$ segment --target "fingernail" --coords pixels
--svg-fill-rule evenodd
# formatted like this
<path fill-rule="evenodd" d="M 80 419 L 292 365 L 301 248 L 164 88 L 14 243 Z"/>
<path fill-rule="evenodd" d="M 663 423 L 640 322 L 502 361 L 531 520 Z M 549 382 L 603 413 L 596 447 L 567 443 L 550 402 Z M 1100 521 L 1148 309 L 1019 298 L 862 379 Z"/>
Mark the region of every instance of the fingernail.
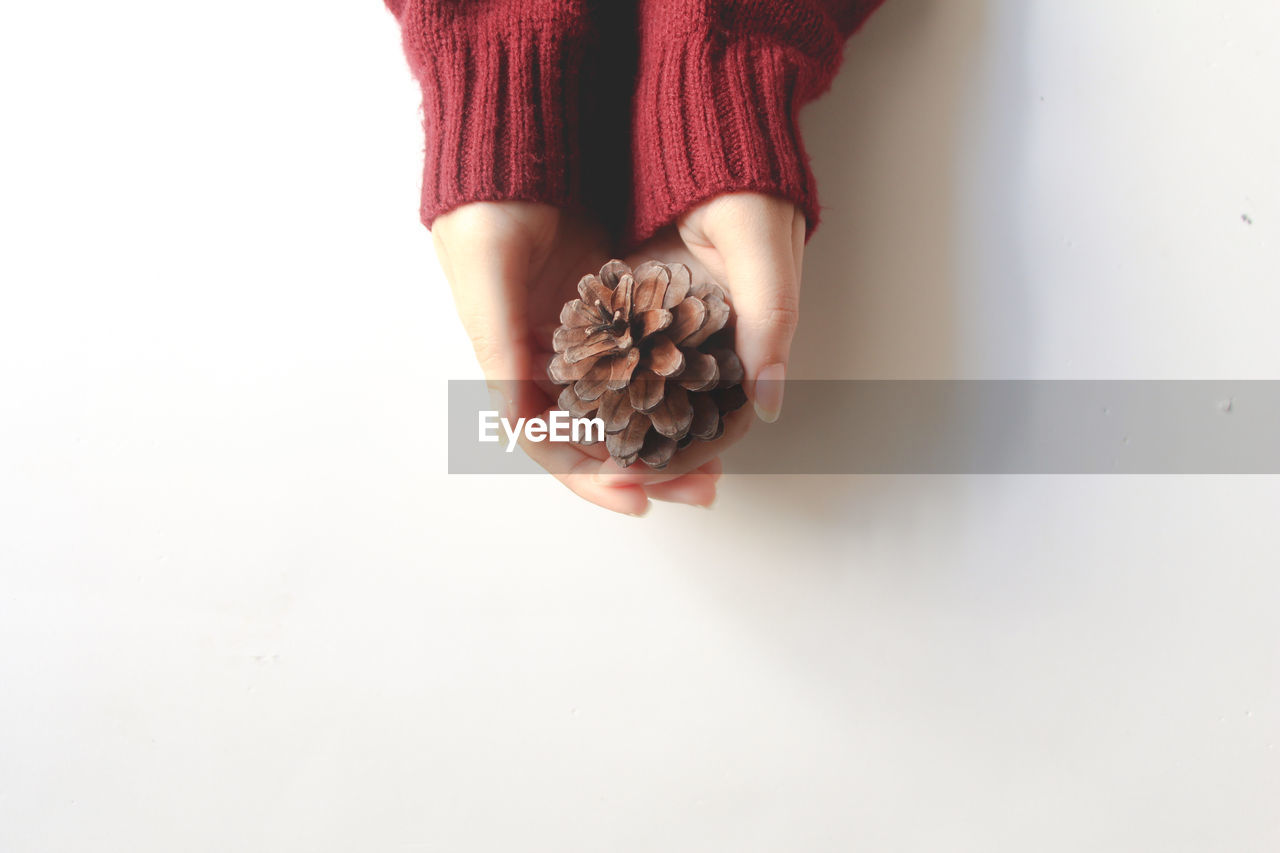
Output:
<path fill-rule="evenodd" d="M 767 366 L 761 370 L 756 379 L 754 407 L 759 418 L 766 423 L 774 423 L 779 419 L 783 400 L 785 373 L 785 366 L 779 362 Z"/>

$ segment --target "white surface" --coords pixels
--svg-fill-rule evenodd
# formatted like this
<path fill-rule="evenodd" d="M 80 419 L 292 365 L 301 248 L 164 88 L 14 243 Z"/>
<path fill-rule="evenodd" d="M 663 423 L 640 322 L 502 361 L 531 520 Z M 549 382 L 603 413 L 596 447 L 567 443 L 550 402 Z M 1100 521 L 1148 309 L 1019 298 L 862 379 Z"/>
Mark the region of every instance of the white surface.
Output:
<path fill-rule="evenodd" d="M 0 851 L 495 851 L 518 850 L 1273 851 L 1280 845 L 1280 590 L 1276 478 L 729 478 L 714 512 L 659 506 L 645 522 L 607 516 L 545 481 L 448 479 L 440 426 L 444 380 L 477 375 L 416 216 L 419 145 L 415 99 L 392 22 L 374 1 L 311 10 L 238 1 L 211 8 L 169 3 L 20 5 L 0 12 L 4 133 L 0 201 Z M 1280 378 L 1280 118 L 1280 5 L 1255 2 L 891 0 L 850 48 L 844 75 L 804 121 L 829 211 L 810 252 L 796 374 L 877 377 Z M 803 430 L 803 413 L 789 412 L 775 430 Z"/>

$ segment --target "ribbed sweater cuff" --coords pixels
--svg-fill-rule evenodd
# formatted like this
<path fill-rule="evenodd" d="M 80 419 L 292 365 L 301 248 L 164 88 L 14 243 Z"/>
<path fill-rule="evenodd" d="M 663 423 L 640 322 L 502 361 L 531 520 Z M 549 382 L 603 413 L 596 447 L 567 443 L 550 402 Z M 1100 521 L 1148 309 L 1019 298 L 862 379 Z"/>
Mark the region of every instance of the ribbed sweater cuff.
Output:
<path fill-rule="evenodd" d="M 423 115 L 426 140 L 420 218 L 429 228 L 436 217 L 466 203 L 488 200 L 528 200 L 570 208 L 581 207 L 578 76 L 586 37 L 582 31 L 566 28 L 563 22 L 506 20 L 499 26 L 471 27 L 464 32 L 415 32 L 411 22 L 405 22 L 406 49 L 423 92 Z"/>
<path fill-rule="evenodd" d="M 635 198 L 630 237 L 638 243 L 698 204 L 726 192 L 753 191 L 789 199 L 806 214 L 810 232 L 820 218 L 816 189 L 796 120 L 803 96 L 811 97 L 812 81 L 800 76 L 813 73 L 796 62 L 795 53 L 780 45 L 743 40 L 717 46 L 712 42 L 664 45 L 643 60 L 633 111 L 633 155 Z"/>

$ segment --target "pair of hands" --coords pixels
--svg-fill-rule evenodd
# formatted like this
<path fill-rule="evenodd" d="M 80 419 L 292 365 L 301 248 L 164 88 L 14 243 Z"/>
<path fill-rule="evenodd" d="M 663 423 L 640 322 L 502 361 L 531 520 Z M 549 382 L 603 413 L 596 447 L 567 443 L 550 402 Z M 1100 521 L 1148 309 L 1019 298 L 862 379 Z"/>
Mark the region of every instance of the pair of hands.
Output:
<path fill-rule="evenodd" d="M 603 228 L 553 206 L 528 202 L 505 201 L 468 203 L 436 219 L 431 230 L 437 258 L 451 286 L 455 303 L 490 388 L 499 395 L 506 417 L 539 417 L 555 406 L 556 395 L 544 375 L 560 310 L 582 275 L 596 271 L 613 256 Z M 709 278 L 727 289 L 736 313 L 735 345 L 746 372 L 745 388 L 759 418 L 772 423 L 779 416 L 787 361 L 798 318 L 799 291 L 806 225 L 804 216 L 791 202 L 756 193 L 731 193 L 701 204 L 625 259 L 633 265 L 648 259 L 687 264 L 696 279 Z M 523 450 L 578 495 L 599 506 L 624 514 L 643 515 L 652 499 L 709 507 L 722 469 L 719 454 L 746 433 L 753 419 L 745 407 L 727 418 L 725 434 L 715 442 L 696 442 L 678 453 L 661 472 L 638 463 L 624 470 L 609 458 L 602 444 L 581 448 L 571 444 L 521 441 Z"/>

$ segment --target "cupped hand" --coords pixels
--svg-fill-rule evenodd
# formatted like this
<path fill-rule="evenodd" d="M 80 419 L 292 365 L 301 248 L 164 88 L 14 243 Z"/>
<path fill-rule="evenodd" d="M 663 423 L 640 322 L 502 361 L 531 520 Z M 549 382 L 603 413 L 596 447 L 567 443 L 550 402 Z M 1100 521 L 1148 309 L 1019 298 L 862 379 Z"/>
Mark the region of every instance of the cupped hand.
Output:
<path fill-rule="evenodd" d="M 761 420 L 772 423 L 780 417 L 788 359 L 799 316 L 800 287 L 806 232 L 806 218 L 790 201 L 757 193 L 735 193 L 719 196 L 693 209 L 678 221 L 678 238 L 714 278 L 728 289 L 738 316 L 734 343 L 747 375 L 747 391 Z"/>
<path fill-rule="evenodd" d="M 545 367 L 550 357 L 551 337 L 564 302 L 573 297 L 575 285 L 583 273 L 597 270 L 612 257 L 606 232 L 599 225 L 555 207 L 527 202 L 471 202 L 437 218 L 431 226 L 438 261 L 450 284 L 456 306 L 490 388 L 497 394 L 504 417 L 543 417 L 556 403 L 547 390 Z M 582 448 L 566 443 L 531 442 L 521 437 L 521 447 L 535 460 L 581 497 L 613 511 L 636 515 L 644 513 L 651 498 L 706 506 L 712 502 L 721 467 L 712 457 L 675 475 L 644 483 L 613 484 L 598 476 L 607 454 L 602 445 Z"/>
<path fill-rule="evenodd" d="M 735 347 L 744 365 L 746 390 L 759 419 L 772 423 L 780 416 L 789 352 L 798 321 L 799 295 L 806 227 L 805 215 L 789 201 L 757 193 L 734 193 L 718 196 L 690 210 L 677 223 L 640 247 L 629 260 L 636 262 L 650 258 L 689 265 L 695 280 L 710 279 L 727 289 L 736 314 Z M 676 454 L 667 468 L 656 472 L 639 465 L 623 469 L 607 461 L 602 477 L 621 488 L 668 482 L 704 465 L 746 434 L 751 422 L 750 414 L 742 409 L 727 418 L 725 435 L 713 442 L 695 442 Z"/>

